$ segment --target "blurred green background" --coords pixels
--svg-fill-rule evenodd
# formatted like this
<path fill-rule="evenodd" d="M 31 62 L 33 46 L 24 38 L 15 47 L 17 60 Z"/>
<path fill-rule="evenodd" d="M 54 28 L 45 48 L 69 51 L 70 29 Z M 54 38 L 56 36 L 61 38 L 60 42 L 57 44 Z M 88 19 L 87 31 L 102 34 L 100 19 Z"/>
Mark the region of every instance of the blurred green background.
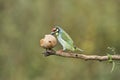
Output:
<path fill-rule="evenodd" d="M 120 0 L 0 0 L 0 80 L 119 80 L 120 74 L 120 65 L 116 63 L 116 66 L 113 72 L 110 72 L 112 65 L 107 62 L 89 61 L 60 57 L 55 56 L 45 57 L 41 54 L 44 50 L 39 45 L 39 40 L 44 37 L 44 35 L 50 33 L 51 29 L 54 25 L 60 25 L 72 38 L 77 46 L 85 50 L 85 54 L 89 54 L 106 55 L 107 47 L 114 47 L 116 50 L 116 54 L 119 54 L 120 42 L 119 29 L 120 31 Z M 55 50 L 61 49 L 61 46 L 58 44 Z"/>

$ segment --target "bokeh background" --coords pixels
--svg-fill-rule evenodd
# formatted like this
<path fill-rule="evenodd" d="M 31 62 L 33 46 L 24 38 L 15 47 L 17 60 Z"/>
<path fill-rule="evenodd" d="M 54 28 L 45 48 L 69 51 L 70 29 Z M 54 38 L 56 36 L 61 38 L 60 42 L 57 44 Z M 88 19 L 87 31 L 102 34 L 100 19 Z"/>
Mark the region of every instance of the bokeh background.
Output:
<path fill-rule="evenodd" d="M 45 34 L 49 34 L 51 30 L 54 25 L 59 25 L 71 36 L 75 43 L 75 45 L 85 50 L 84 54 L 88 54 L 107 55 L 107 47 L 111 47 L 115 48 L 116 54 L 119 54 L 120 42 L 120 0 L 0 0 L 0 80 L 119 80 L 120 76 L 120 67 L 119 62 L 117 62 L 114 70 L 111 74 L 111 71 L 112 64 L 109 64 L 108 61 L 104 62 L 92 61 L 86 61 L 77 59 L 73 59 L 61 57 L 56 56 L 44 57 L 42 53 L 44 50 L 39 45 L 39 40 L 44 37 Z M 56 51 L 62 48 L 59 43 L 55 48 Z"/>

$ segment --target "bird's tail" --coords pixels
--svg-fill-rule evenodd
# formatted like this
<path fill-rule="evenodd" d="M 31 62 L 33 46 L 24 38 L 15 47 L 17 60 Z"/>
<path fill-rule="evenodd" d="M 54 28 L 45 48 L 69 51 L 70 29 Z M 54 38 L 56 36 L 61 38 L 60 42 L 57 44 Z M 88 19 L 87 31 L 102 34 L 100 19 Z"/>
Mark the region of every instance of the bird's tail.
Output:
<path fill-rule="evenodd" d="M 81 52 L 85 51 L 77 47 L 75 47 L 75 50 L 77 50 Z"/>

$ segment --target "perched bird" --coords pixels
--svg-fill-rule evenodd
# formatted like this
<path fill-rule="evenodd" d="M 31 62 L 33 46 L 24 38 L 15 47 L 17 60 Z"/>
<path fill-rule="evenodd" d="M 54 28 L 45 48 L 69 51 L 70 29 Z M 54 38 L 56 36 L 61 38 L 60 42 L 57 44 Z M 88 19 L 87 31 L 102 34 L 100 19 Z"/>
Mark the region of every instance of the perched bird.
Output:
<path fill-rule="evenodd" d="M 46 50 L 49 49 L 49 50 L 56 46 L 57 42 L 56 38 L 52 35 L 50 34 L 47 35 L 46 34 L 44 38 L 40 40 L 40 46 L 46 49 Z"/>
<path fill-rule="evenodd" d="M 83 51 L 83 50 L 74 46 L 74 43 L 70 36 L 60 27 L 59 26 L 55 26 L 52 30 L 51 34 L 54 35 L 55 34 L 56 35 L 58 40 L 62 46 L 63 47 L 63 51 L 68 50 L 73 51 L 80 50 L 78 51 Z"/>

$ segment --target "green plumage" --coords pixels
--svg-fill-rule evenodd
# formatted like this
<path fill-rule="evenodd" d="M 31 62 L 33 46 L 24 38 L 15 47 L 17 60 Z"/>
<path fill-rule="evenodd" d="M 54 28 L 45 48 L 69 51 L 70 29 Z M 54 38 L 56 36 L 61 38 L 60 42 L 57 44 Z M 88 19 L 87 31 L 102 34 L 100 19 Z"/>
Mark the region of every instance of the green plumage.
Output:
<path fill-rule="evenodd" d="M 82 51 L 84 51 L 74 46 L 74 43 L 72 39 L 61 27 L 57 26 L 55 27 L 58 29 L 58 33 L 57 31 L 56 34 L 58 40 L 62 46 L 63 48 L 63 50 L 68 50 L 73 51 L 77 50 Z"/>
<path fill-rule="evenodd" d="M 73 41 L 69 35 L 61 28 L 59 26 L 59 28 L 61 31 L 60 35 L 61 33 L 61 38 L 65 41 L 72 46 L 73 46 Z"/>

